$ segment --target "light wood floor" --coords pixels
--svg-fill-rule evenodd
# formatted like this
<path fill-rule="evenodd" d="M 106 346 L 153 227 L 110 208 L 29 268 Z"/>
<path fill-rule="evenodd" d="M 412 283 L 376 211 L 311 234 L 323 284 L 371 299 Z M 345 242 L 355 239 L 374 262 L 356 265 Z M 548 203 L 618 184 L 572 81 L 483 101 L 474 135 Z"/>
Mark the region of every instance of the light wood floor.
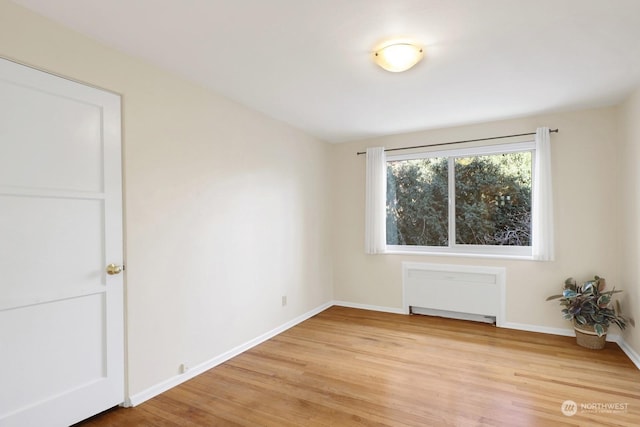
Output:
<path fill-rule="evenodd" d="M 488 325 L 415 315 L 405 316 L 337 307 L 333 307 L 188 382 L 134 408 L 112 410 L 86 422 L 82 426 L 471 426 L 588 426 L 593 425 L 640 426 L 640 372 L 615 343 L 609 343 L 601 352 L 576 346 L 574 338 L 501 329 Z M 576 402 L 577 413 L 570 417 L 563 415 L 561 405 L 566 399 Z M 608 413 L 603 404 L 617 404 L 617 412 Z M 590 412 L 584 404 L 592 404 Z"/>

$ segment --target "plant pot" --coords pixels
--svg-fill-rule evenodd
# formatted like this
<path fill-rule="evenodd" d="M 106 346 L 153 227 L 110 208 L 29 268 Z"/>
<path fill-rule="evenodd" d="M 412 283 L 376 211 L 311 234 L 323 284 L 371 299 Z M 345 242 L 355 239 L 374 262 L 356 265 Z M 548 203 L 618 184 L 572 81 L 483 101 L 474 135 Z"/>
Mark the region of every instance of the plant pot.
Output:
<path fill-rule="evenodd" d="M 604 334 L 599 338 L 592 325 L 580 325 L 574 324 L 575 331 L 577 344 L 583 347 L 591 349 L 602 349 L 605 347 L 606 339 L 606 329 Z"/>

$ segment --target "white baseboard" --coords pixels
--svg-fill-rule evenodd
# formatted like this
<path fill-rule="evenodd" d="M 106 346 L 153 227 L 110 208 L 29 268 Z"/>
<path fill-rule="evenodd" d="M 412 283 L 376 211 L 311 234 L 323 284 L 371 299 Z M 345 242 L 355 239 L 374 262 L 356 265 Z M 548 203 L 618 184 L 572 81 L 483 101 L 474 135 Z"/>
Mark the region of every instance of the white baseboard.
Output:
<path fill-rule="evenodd" d="M 125 400 L 123 406 L 128 407 L 136 406 L 170 389 L 183 383 L 232 358 L 302 322 L 331 307 L 334 303 L 330 302 L 322 305 L 308 312 L 303 314 L 280 326 L 226 352 L 220 355 L 193 367 L 183 374 L 177 375 L 150 388 L 139 393 L 132 395 Z"/>
<path fill-rule="evenodd" d="M 510 322 L 506 322 L 501 326 L 508 329 L 520 330 L 524 331 L 541 333 L 554 335 L 569 336 L 575 336 L 575 333 L 573 329 L 557 328 L 547 327 L 535 325 Z"/>
<path fill-rule="evenodd" d="M 407 314 L 402 308 L 398 308 L 378 306 L 363 304 L 355 303 L 344 301 L 333 301 L 332 305 L 350 308 L 362 309 L 366 310 L 383 312 L 397 314 Z"/>
<path fill-rule="evenodd" d="M 535 325 L 506 322 L 502 327 L 519 330 L 556 335 L 569 336 L 575 336 L 575 333 L 573 329 L 552 328 Z M 607 342 L 616 342 L 622 350 L 630 359 L 639 370 L 640 368 L 640 355 L 630 346 L 626 342 L 621 335 L 608 333 L 607 336 Z"/>
<path fill-rule="evenodd" d="M 619 335 L 617 343 L 623 351 L 630 359 L 635 365 L 640 370 L 640 355 Z"/>

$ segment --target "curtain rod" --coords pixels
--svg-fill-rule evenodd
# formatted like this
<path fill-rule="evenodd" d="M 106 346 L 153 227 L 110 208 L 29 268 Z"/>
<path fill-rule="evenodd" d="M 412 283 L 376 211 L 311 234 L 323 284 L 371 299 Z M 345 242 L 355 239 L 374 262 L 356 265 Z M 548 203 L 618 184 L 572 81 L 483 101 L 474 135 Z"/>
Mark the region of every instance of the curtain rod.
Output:
<path fill-rule="evenodd" d="M 441 146 L 464 143 L 484 141 L 514 137 L 527 136 L 536 135 L 536 132 L 529 132 L 531 133 L 514 134 L 510 135 L 498 136 L 476 139 L 457 141 L 441 143 L 405 147 L 385 149 L 384 152 L 403 150 Z M 549 131 L 551 133 L 556 133 L 560 130 L 556 128 Z M 366 154 L 366 150 L 365 152 L 358 152 L 355 154 L 359 155 Z"/>

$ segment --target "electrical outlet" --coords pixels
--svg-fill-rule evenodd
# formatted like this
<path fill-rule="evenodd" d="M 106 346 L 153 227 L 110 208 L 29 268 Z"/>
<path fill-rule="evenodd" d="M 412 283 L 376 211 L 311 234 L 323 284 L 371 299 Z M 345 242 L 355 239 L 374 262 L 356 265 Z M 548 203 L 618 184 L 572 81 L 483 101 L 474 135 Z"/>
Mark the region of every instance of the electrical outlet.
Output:
<path fill-rule="evenodd" d="M 282 305 L 283 307 L 287 305 L 287 296 L 282 296 Z"/>

